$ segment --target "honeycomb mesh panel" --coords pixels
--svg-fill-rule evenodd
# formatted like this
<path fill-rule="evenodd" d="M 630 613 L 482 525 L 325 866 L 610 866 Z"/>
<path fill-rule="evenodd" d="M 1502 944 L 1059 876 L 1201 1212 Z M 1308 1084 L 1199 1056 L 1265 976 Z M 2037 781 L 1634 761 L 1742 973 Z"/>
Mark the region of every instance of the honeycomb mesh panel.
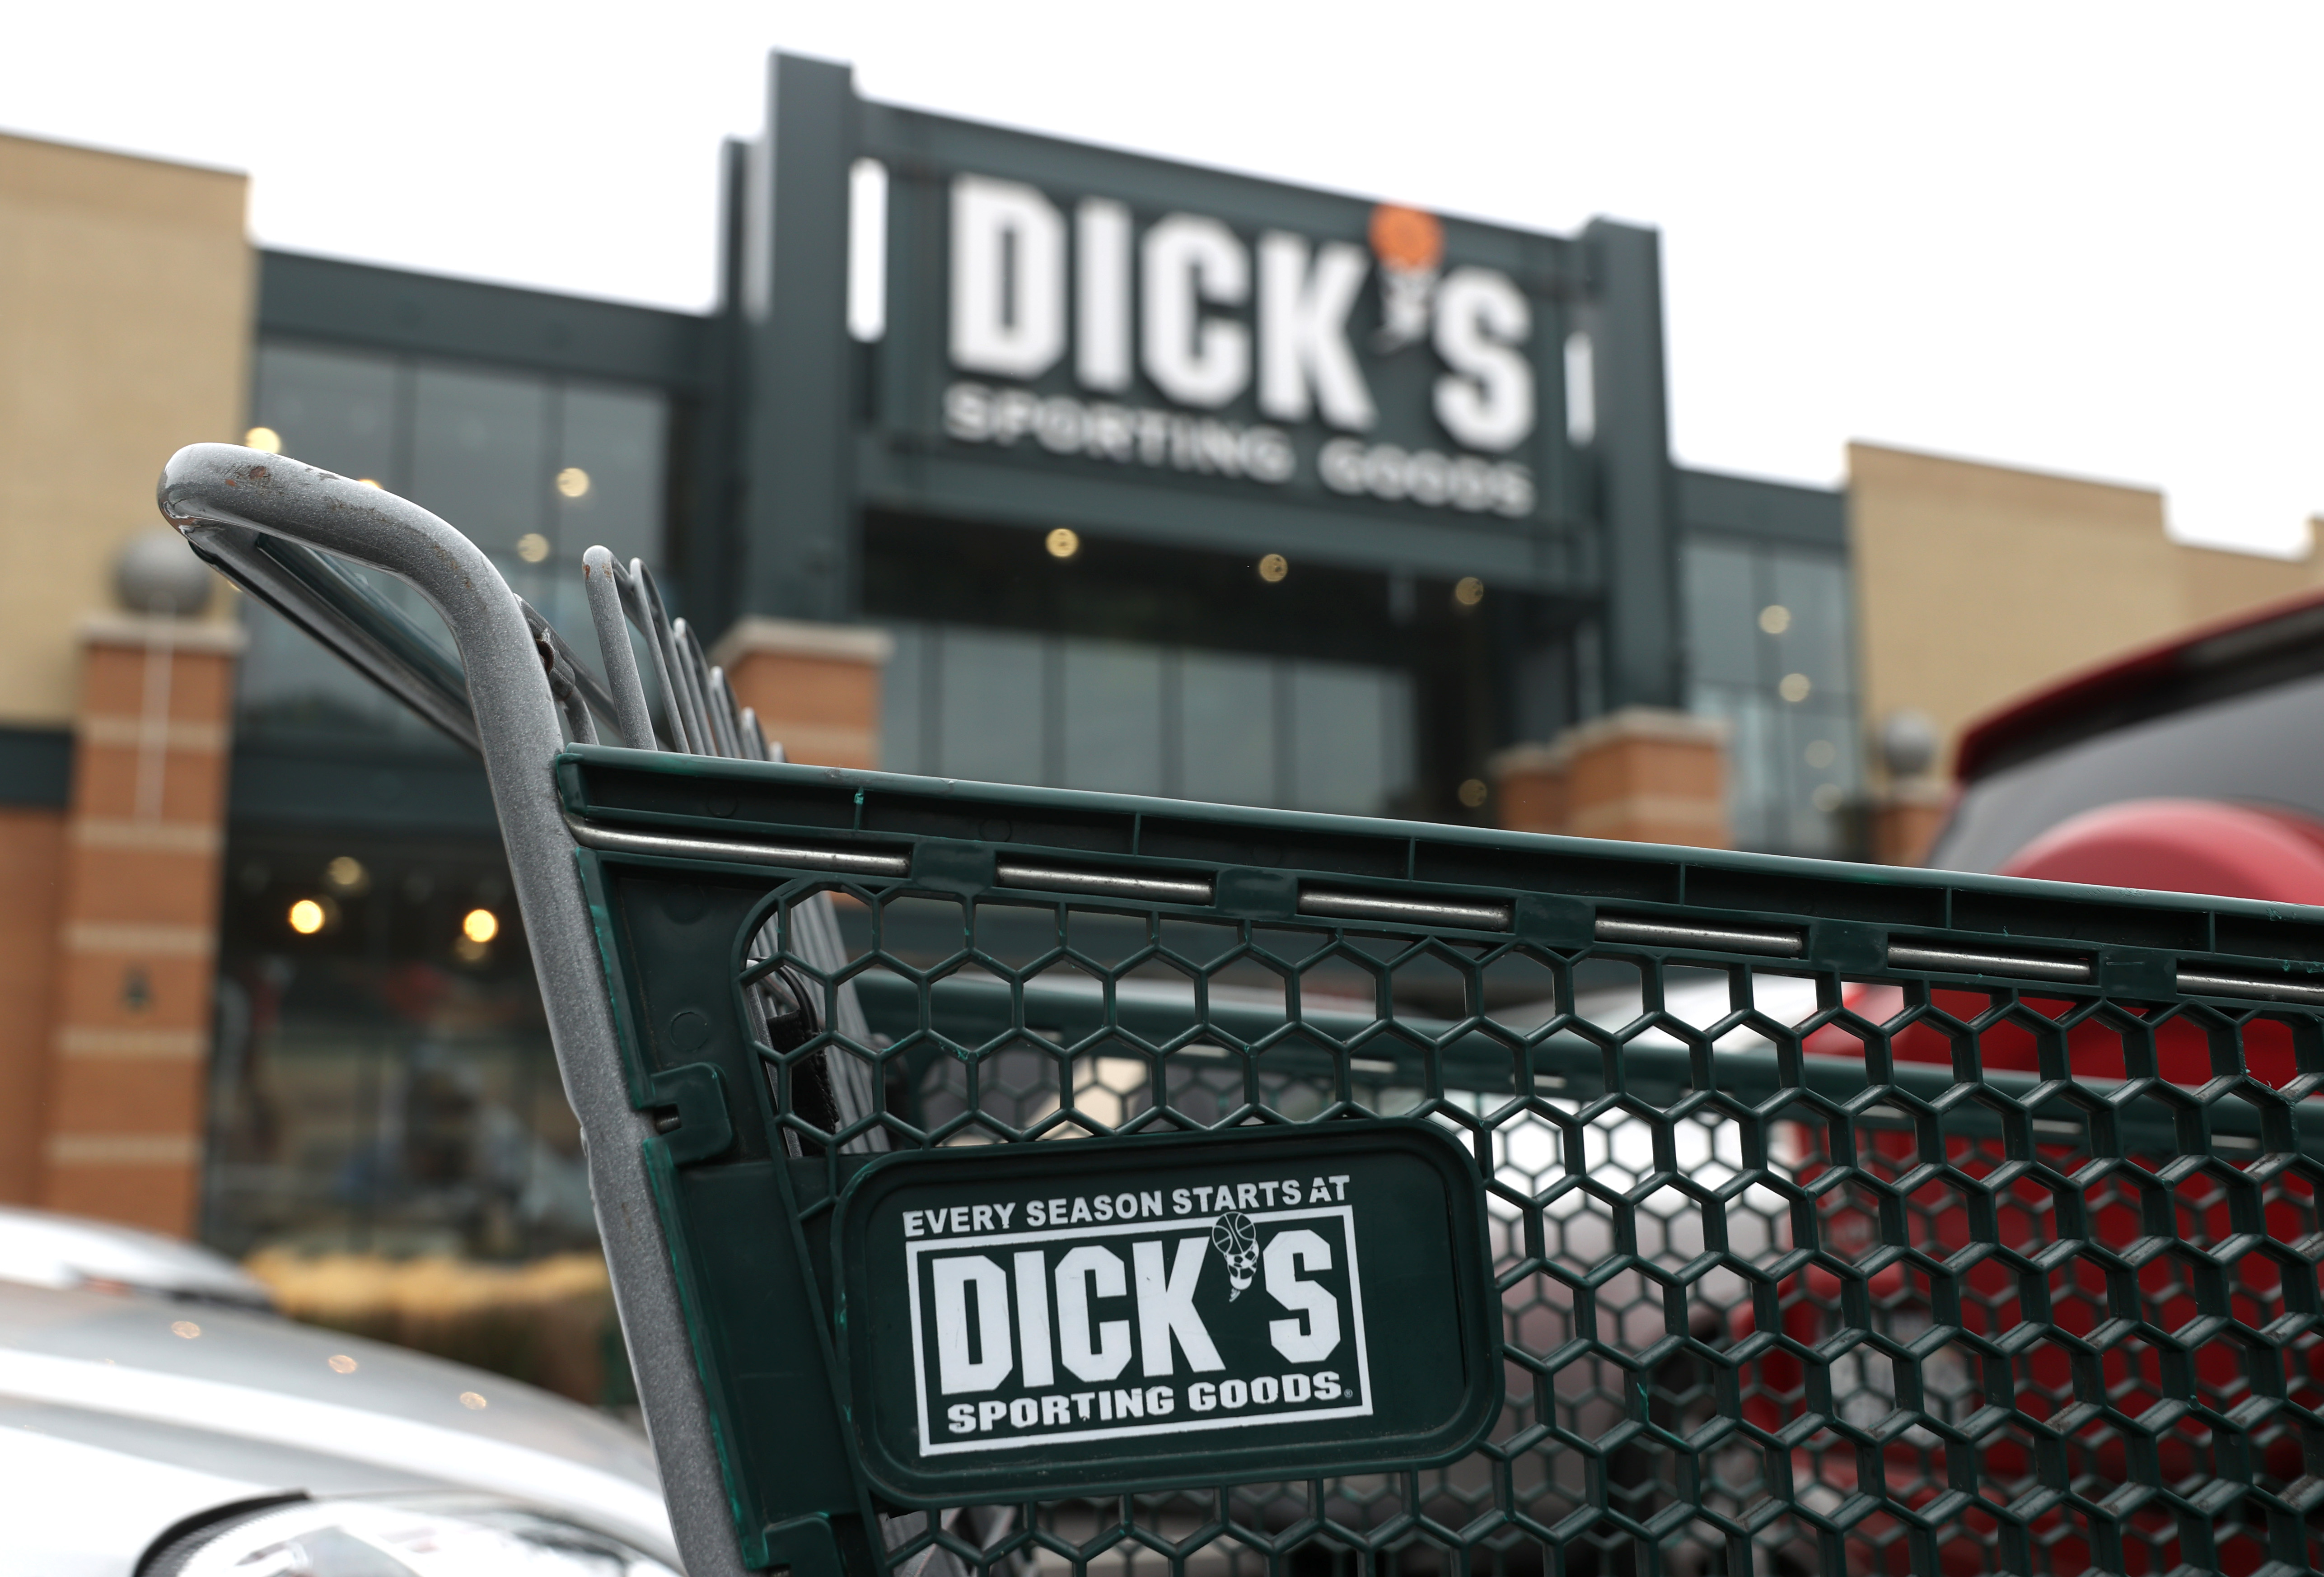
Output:
<path fill-rule="evenodd" d="M 746 987 L 779 969 L 824 996 L 819 1022 L 841 1023 L 844 991 L 862 1002 L 868 1039 L 829 1030 L 784 1051 L 761 1041 L 773 1112 L 793 1155 L 825 1158 L 835 1194 L 844 1157 L 862 1149 L 1106 1142 L 1111 1137 L 1389 1115 L 1423 1119 L 1458 1138 L 1487 1180 L 1506 1396 L 1486 1443 L 1449 1467 L 1158 1494 L 1044 1501 L 936 1518 L 886 1553 L 898 1572 L 949 1560 L 976 1572 L 1412 1573 L 2158 1572 L 2313 1565 L 2319 1466 L 2317 1173 L 2294 1120 L 2324 1065 L 2315 1019 L 2301 1010 L 2140 1003 L 2034 986 L 1966 988 L 1785 964 L 1703 963 L 1634 946 L 1559 948 L 1420 927 L 1201 918 L 1119 901 L 935 895 L 907 884 L 802 879 L 780 887 L 745 927 Z M 819 967 L 796 918 L 827 892 L 847 944 L 844 967 Z M 819 1065 L 874 1098 L 853 1112 L 800 1097 Z"/>

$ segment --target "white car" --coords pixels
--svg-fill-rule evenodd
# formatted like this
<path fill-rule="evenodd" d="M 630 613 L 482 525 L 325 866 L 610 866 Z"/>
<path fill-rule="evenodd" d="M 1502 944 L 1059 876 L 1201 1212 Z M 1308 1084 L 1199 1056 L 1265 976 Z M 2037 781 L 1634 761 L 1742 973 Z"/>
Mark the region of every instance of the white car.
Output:
<path fill-rule="evenodd" d="M 232 1262 L 164 1239 L 156 1259 L 138 1260 L 128 1230 L 50 1217 L 46 1222 L 0 1222 L 0 1574 L 46 1577 L 675 1577 L 678 1561 L 650 1452 L 641 1435 L 587 1408 L 496 1375 L 253 1311 Z M 63 1255 L 27 1251 L 35 1238 Z"/>

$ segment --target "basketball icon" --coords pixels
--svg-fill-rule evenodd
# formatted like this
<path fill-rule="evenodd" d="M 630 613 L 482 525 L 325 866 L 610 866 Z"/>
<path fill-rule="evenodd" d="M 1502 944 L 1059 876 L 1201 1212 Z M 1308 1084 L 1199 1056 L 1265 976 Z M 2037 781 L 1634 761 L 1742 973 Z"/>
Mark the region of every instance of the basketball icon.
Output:
<path fill-rule="evenodd" d="M 1259 1253 L 1255 1227 L 1248 1215 L 1239 1213 L 1229 1213 L 1221 1216 L 1212 1230 L 1213 1245 L 1226 1261 L 1231 1286 L 1231 1303 L 1250 1286 L 1257 1267 Z"/>

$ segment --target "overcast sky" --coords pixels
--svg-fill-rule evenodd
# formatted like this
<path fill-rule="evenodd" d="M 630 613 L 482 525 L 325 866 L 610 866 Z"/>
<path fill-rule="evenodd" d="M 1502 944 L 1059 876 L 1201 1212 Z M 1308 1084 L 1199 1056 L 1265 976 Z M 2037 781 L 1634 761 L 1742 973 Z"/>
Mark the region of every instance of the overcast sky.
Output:
<path fill-rule="evenodd" d="M 2180 535 L 2281 552 L 2304 549 L 2307 516 L 2324 510 L 2324 321 L 2314 276 L 2324 252 L 2317 69 L 2324 13 L 2312 6 L 1568 5 L 1389 4 L 903 5 L 659 0 L 651 5 L 194 3 L 12 6 L 0 34 L 0 128 L 250 171 L 254 235 L 265 244 L 695 309 L 712 296 L 718 143 L 761 125 L 765 51 L 777 47 L 852 61 L 866 96 L 1519 225 L 1568 232 L 1599 213 L 1657 226 L 1664 235 L 1675 451 L 1688 464 L 1828 484 L 1840 480 L 1850 438 L 2163 487 Z"/>

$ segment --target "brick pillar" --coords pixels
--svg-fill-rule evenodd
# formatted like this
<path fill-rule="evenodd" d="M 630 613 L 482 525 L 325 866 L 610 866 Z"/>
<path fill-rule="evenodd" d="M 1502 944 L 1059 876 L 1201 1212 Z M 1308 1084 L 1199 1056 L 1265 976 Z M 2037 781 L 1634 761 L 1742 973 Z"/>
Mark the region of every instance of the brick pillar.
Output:
<path fill-rule="evenodd" d="M 42 1178 L 42 1138 L 51 1046 L 65 832 L 65 813 L 47 807 L 12 806 L 0 808 L 0 1202 L 29 1205 L 39 1200 Z"/>
<path fill-rule="evenodd" d="M 1552 746 L 1566 759 L 1564 830 L 1572 835 L 1705 847 L 1728 847 L 1729 840 L 1725 796 L 1727 725 L 1720 720 L 1674 711 L 1631 706 L 1567 730 Z"/>
<path fill-rule="evenodd" d="M 1488 762 L 1488 778 L 1491 785 L 1496 825 L 1506 830 L 1563 835 L 1566 830 L 1568 753 L 1562 744 L 1532 744 L 1515 745 L 1494 754 Z"/>
<path fill-rule="evenodd" d="M 1872 858 L 1878 862 L 1906 866 L 1922 865 L 1950 808 L 1951 795 L 1945 784 L 1928 779 L 1906 779 L 1893 781 L 1875 797 L 1870 807 Z"/>
<path fill-rule="evenodd" d="M 106 617 L 84 625 L 84 668 L 58 936 L 60 971 L 47 1088 L 42 1204 L 181 1235 L 194 1228 L 198 1194 L 219 897 L 233 665 L 244 638 L 235 627 L 166 618 Z"/>
<path fill-rule="evenodd" d="M 881 673 L 894 646 L 887 632 L 871 628 L 753 617 L 739 621 L 718 642 L 709 657 L 724 669 L 741 705 L 754 708 L 768 740 L 782 744 L 788 761 L 841 767 L 878 767 Z"/>

